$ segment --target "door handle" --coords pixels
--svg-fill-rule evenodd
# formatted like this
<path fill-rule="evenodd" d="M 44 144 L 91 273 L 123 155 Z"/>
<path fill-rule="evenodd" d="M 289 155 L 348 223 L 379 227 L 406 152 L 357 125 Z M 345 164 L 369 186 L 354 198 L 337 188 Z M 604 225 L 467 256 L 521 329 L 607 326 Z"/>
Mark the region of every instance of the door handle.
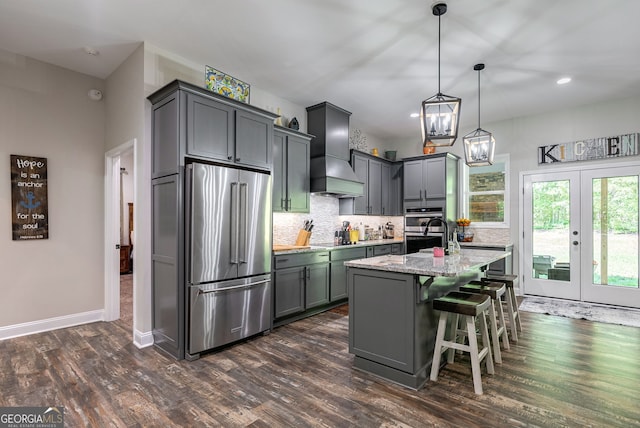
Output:
<path fill-rule="evenodd" d="M 238 182 L 232 182 L 231 187 L 231 235 L 232 233 L 230 251 L 231 249 L 231 264 L 238 264 L 238 242 L 239 214 L 239 207 Z"/>
<path fill-rule="evenodd" d="M 239 262 L 243 263 L 247 263 L 246 257 L 248 218 L 247 212 L 248 200 L 248 187 L 247 183 L 240 183 L 239 190 L 239 199 L 240 219 L 241 223 L 239 226 L 238 237 L 239 241 L 238 246 Z"/>
<path fill-rule="evenodd" d="M 201 288 L 198 289 L 198 295 L 214 293 L 240 289 L 247 288 L 251 288 L 257 285 L 268 283 L 272 280 L 269 279 L 245 284 L 220 288 L 206 291 Z"/>
<path fill-rule="evenodd" d="M 580 243 L 578 241 L 574 241 L 571 243 L 575 246 L 576 246 Z"/>

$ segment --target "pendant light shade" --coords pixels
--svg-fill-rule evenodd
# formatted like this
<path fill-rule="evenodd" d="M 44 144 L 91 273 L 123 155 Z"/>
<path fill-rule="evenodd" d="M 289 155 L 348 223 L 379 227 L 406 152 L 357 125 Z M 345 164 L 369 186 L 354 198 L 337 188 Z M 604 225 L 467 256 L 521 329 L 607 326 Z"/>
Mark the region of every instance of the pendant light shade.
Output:
<path fill-rule="evenodd" d="M 422 102 L 421 113 L 420 112 L 423 146 L 452 146 L 457 139 L 458 129 L 458 120 L 460 112 L 461 99 L 442 94 L 440 88 L 440 18 L 447 10 L 447 5 L 444 3 L 437 3 L 432 8 L 433 15 L 438 16 L 438 93 Z"/>
<path fill-rule="evenodd" d="M 491 133 L 480 128 L 480 71 L 485 68 L 485 64 L 476 64 L 473 69 L 478 72 L 478 128 L 474 131 L 464 136 L 463 141 L 464 145 L 465 161 L 468 166 L 484 166 L 493 164 L 495 149 L 495 139 Z"/>

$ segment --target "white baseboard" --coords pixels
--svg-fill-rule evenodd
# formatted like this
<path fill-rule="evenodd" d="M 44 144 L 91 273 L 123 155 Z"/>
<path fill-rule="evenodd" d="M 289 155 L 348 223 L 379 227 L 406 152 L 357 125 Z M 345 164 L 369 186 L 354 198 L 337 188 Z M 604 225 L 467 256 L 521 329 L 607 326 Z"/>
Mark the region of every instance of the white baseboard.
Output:
<path fill-rule="evenodd" d="M 142 332 L 138 330 L 134 330 L 134 345 L 140 349 L 151 346 L 154 342 L 153 340 L 153 336 L 151 331 L 147 332 Z"/>
<path fill-rule="evenodd" d="M 104 310 L 97 310 L 82 313 L 74 314 L 52 318 L 2 327 L 0 327 L 0 340 L 2 340 L 38 333 L 99 321 L 104 321 Z"/>

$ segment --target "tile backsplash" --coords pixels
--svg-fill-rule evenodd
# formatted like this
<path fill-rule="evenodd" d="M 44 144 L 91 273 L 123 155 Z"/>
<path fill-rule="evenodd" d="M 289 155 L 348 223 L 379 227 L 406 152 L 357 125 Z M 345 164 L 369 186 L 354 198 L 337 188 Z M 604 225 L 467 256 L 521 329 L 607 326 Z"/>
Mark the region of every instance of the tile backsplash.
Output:
<path fill-rule="evenodd" d="M 395 237 L 403 237 L 403 217 L 373 216 L 339 216 L 339 199 L 333 196 L 319 195 L 312 194 L 310 202 L 310 214 L 278 213 L 273 213 L 273 244 L 294 245 L 298 232 L 303 226 L 305 220 L 313 219 L 314 226 L 310 243 L 314 245 L 334 242 L 334 232 L 340 229 L 343 221 L 349 221 L 353 225 L 365 224 L 377 229 L 378 225 L 383 225 L 387 222 L 394 223 Z"/>

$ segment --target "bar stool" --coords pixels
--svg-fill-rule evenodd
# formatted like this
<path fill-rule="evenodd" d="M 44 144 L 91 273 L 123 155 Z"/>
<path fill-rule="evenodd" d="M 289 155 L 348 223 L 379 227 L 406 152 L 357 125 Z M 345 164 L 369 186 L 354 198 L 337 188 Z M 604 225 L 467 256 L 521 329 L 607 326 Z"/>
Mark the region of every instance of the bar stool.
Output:
<path fill-rule="evenodd" d="M 522 331 L 521 320 L 519 315 L 517 299 L 515 294 L 514 283 L 518 276 L 509 274 L 503 275 L 492 274 L 480 279 L 485 282 L 500 282 L 505 284 L 507 291 L 505 297 L 507 305 L 507 310 L 509 321 L 509 328 L 512 340 L 517 343 L 518 339 L 517 331 Z"/>
<path fill-rule="evenodd" d="M 493 345 L 493 356 L 496 363 L 502 363 L 500 345 L 500 339 L 502 338 L 504 348 L 509 351 L 510 347 L 503 310 L 501 303 L 501 297 L 506 293 L 506 287 L 504 283 L 498 282 L 491 282 L 472 281 L 460 287 L 459 291 L 487 295 L 491 298 L 491 304 L 489 308 L 491 338 Z M 497 302 L 497 309 L 494 302 Z"/>
<path fill-rule="evenodd" d="M 448 363 L 454 362 L 455 350 L 459 350 L 470 354 L 472 374 L 475 394 L 483 395 L 480 363 L 484 358 L 488 374 L 494 374 L 494 366 L 490 346 L 488 330 L 485 316 L 492 299 L 486 295 L 452 291 L 446 295 L 433 301 L 433 308 L 440 312 L 430 376 L 431 381 L 437 381 L 440 367 L 441 354 L 448 349 Z M 476 328 L 476 317 L 480 320 L 480 331 L 482 339 L 482 349 L 478 348 Z M 445 340 L 445 334 L 447 327 L 448 314 L 454 315 L 451 326 L 449 340 Z M 457 342 L 458 332 L 468 337 L 468 345 Z M 458 321 L 460 315 L 464 317 L 465 330 L 458 331 Z"/>

